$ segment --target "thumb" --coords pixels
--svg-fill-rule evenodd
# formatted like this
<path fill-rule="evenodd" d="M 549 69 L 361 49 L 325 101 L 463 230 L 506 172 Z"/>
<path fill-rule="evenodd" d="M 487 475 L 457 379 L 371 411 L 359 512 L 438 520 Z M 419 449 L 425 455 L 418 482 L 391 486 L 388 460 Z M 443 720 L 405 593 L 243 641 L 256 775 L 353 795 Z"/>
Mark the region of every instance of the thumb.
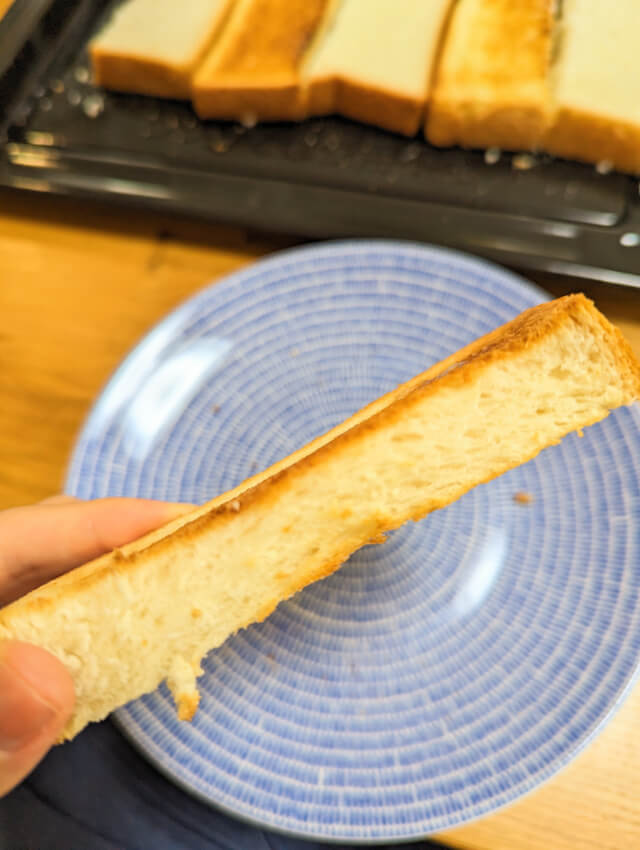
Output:
<path fill-rule="evenodd" d="M 61 662 L 44 650 L 32 645 L 15 641 L 8 641 L 0 646 L 0 796 L 8 792 L 32 770 L 58 738 L 73 708 L 74 702 L 73 682 L 69 673 Z"/>

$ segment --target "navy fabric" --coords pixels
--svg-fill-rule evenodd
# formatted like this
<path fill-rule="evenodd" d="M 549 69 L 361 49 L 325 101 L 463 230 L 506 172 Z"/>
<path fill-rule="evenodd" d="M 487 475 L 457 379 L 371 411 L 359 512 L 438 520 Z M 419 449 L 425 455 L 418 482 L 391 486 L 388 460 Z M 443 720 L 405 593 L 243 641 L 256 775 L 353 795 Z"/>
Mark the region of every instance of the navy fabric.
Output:
<path fill-rule="evenodd" d="M 88 727 L 73 741 L 53 749 L 41 764 L 23 784 L 0 801 L 0 847 L 5 850 L 325 850 L 329 845 L 301 840 L 268 832 L 243 823 L 191 797 L 162 776 L 134 750 L 110 721 Z M 440 846 L 430 842 L 423 842 L 413 847 L 428 848 Z"/>

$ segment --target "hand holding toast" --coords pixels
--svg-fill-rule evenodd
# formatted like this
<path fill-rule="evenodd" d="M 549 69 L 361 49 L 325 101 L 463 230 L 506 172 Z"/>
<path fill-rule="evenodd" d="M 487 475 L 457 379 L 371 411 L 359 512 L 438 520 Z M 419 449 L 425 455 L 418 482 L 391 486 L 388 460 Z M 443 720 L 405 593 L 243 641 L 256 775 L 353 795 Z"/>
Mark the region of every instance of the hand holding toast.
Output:
<path fill-rule="evenodd" d="M 10 509 L 0 512 L 0 604 L 4 605 L 47 581 L 87 560 L 125 543 L 169 521 L 184 512 L 184 506 L 138 499 L 103 499 L 84 503 L 66 496 L 58 496 L 35 505 Z M 58 738 L 73 709 L 75 698 L 72 678 L 62 663 L 45 650 L 21 641 L 7 641 L 0 645 L 0 794 L 7 793 L 31 771 Z"/>

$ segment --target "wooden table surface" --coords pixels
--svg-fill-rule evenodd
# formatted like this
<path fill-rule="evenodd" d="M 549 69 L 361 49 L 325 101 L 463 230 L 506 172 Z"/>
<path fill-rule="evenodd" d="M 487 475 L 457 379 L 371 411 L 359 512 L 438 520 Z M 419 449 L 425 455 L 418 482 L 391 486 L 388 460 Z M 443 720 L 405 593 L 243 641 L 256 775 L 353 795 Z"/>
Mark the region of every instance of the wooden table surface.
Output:
<path fill-rule="evenodd" d="M 60 489 L 73 441 L 93 400 L 124 354 L 167 312 L 210 282 L 273 251 L 294 243 L 293 239 L 273 238 L 222 226 L 47 198 L 0 193 L 0 508 L 38 500 Z M 602 850 L 640 847 L 640 689 L 638 685 L 609 726 L 571 765 L 537 791 L 499 813 L 441 836 L 443 841 L 455 847 L 481 850 Z M 611 320 L 620 326 L 640 356 L 640 292 L 559 281 L 536 280 L 554 294 L 585 290 Z"/>

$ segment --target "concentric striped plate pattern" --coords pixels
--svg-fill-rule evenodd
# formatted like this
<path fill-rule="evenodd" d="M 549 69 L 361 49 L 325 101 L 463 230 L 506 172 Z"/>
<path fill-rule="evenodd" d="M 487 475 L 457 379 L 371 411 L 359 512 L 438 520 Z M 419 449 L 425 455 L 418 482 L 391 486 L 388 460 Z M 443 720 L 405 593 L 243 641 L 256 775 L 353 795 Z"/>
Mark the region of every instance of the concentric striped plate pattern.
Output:
<path fill-rule="evenodd" d="M 640 512 L 638 410 L 629 407 L 489 484 L 477 488 L 450 507 L 393 533 L 385 545 L 361 549 L 339 572 L 281 604 L 267 621 L 242 631 L 205 658 L 201 705 L 192 723 L 179 723 L 165 687 L 116 712 L 121 729 L 159 769 L 193 794 L 252 822 L 305 837 L 367 843 L 416 838 L 486 814 L 530 791 L 564 765 L 601 729 L 630 687 L 640 660 Z M 68 478 L 68 491 L 84 498 L 123 494 L 202 503 L 306 443 L 384 392 L 546 296 L 523 280 L 481 261 L 439 249 L 402 243 L 355 241 L 297 249 L 260 262 L 203 291 L 166 319 L 131 353 L 102 393 L 77 442 Z"/>

